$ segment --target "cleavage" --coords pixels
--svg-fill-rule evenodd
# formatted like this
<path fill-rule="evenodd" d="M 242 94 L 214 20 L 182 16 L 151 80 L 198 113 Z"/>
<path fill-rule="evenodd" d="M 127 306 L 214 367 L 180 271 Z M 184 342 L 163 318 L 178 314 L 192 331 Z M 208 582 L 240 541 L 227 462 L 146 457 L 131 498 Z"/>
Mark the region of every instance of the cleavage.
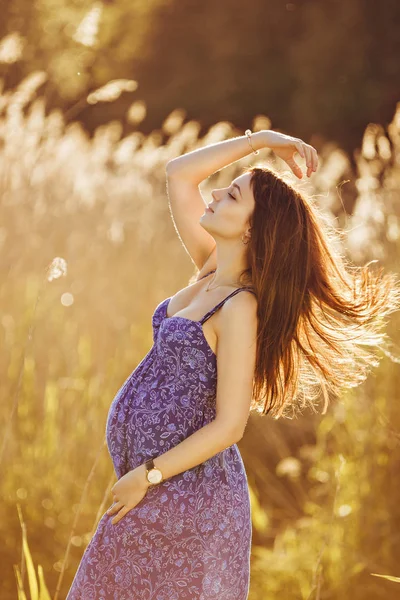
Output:
<path fill-rule="evenodd" d="M 164 312 L 166 320 L 171 319 L 177 318 L 188 322 L 197 324 L 202 330 L 203 336 L 208 345 L 216 357 L 217 336 L 214 328 L 211 323 L 208 326 L 207 323 L 214 315 L 210 316 L 205 323 L 201 323 L 201 320 L 205 315 L 200 319 L 196 320 L 176 313 L 171 316 L 168 316 L 168 308 L 171 301 L 171 297 L 166 304 Z"/>

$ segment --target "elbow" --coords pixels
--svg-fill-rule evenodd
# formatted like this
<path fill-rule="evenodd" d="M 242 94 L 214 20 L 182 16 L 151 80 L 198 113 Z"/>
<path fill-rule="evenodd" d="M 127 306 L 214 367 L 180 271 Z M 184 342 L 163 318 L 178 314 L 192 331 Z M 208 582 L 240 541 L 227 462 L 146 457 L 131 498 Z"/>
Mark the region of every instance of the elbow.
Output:
<path fill-rule="evenodd" d="M 218 421 L 219 427 L 219 437 L 224 440 L 225 447 L 228 447 L 240 441 L 243 437 L 244 433 L 243 429 L 236 426 L 229 426 L 225 423 L 219 423 Z"/>
<path fill-rule="evenodd" d="M 167 176 L 171 176 L 175 167 L 174 166 L 173 164 L 176 159 L 171 159 L 166 163 L 165 170 Z M 176 164 L 175 165 L 176 167 Z"/>
<path fill-rule="evenodd" d="M 228 445 L 232 445 L 238 443 L 243 437 L 244 434 L 241 430 L 240 432 L 236 431 L 232 433 L 229 439 L 230 440 L 230 444 Z"/>
<path fill-rule="evenodd" d="M 245 431 L 241 430 L 239 432 L 237 431 L 235 435 L 235 443 L 239 442 L 243 437 L 244 436 L 244 432 Z"/>

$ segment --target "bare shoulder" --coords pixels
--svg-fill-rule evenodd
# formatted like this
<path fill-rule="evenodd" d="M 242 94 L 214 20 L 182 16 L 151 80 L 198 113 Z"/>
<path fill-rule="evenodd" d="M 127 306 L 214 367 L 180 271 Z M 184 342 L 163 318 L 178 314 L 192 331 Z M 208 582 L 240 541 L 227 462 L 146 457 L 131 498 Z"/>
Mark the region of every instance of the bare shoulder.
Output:
<path fill-rule="evenodd" d="M 255 339 L 257 332 L 257 307 L 258 305 L 256 296 L 248 290 L 242 290 L 227 300 L 218 313 L 218 318 L 216 321 L 216 331 L 218 338 L 218 344 L 222 338 L 233 343 L 241 341 L 251 343 Z"/>
<path fill-rule="evenodd" d="M 245 288 L 227 300 L 220 310 L 221 318 L 221 322 L 227 324 L 235 320 L 239 320 L 243 318 L 248 321 L 256 319 L 257 315 L 257 306 L 258 304 L 256 296 L 250 291 Z"/>

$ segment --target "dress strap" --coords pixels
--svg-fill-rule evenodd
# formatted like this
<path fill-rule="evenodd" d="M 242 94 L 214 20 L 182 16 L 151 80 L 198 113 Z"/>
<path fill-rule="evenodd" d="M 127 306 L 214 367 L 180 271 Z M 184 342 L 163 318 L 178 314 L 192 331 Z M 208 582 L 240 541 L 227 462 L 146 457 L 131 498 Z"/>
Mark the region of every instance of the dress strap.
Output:
<path fill-rule="evenodd" d="M 203 318 L 199 321 L 202 324 L 209 318 L 218 310 L 222 307 L 227 300 L 235 295 L 241 291 L 246 290 L 252 292 L 256 296 L 256 292 L 251 288 L 246 286 L 235 289 L 234 291 L 233 291 L 213 308 L 205 314 Z"/>

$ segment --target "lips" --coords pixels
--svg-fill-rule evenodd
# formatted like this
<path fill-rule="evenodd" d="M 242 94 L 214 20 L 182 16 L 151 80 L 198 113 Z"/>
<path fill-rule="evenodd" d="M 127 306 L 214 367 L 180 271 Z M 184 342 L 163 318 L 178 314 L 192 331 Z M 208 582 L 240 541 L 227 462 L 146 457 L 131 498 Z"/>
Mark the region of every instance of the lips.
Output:
<path fill-rule="evenodd" d="M 214 210 L 210 207 L 212 206 L 207 206 L 207 209 L 214 213 Z"/>

